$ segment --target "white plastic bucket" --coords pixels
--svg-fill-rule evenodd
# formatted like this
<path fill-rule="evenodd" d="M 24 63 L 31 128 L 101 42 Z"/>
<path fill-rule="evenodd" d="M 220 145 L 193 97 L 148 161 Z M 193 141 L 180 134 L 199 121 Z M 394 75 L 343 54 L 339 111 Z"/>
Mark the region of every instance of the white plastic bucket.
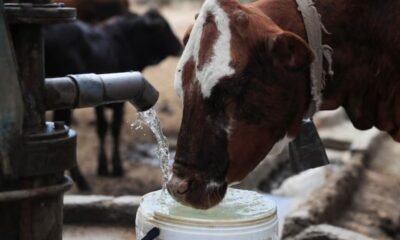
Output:
<path fill-rule="evenodd" d="M 144 196 L 136 216 L 136 239 L 141 240 L 149 231 L 155 227 L 160 228 L 160 235 L 156 240 L 260 240 L 278 240 L 279 229 L 278 224 L 276 204 L 264 196 L 255 192 L 235 189 L 228 189 L 227 195 L 222 203 L 215 207 L 209 210 L 197 210 L 183 206 L 175 201 L 167 194 L 160 191 L 153 192 Z"/>

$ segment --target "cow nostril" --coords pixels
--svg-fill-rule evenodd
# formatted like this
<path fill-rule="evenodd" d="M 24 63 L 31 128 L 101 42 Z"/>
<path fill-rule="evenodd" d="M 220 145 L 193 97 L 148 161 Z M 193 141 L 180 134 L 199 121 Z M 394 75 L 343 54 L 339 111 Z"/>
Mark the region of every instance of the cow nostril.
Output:
<path fill-rule="evenodd" d="M 177 193 L 182 195 L 188 192 L 189 191 L 190 183 L 189 181 L 185 180 L 183 181 L 181 181 L 177 186 L 176 191 Z"/>

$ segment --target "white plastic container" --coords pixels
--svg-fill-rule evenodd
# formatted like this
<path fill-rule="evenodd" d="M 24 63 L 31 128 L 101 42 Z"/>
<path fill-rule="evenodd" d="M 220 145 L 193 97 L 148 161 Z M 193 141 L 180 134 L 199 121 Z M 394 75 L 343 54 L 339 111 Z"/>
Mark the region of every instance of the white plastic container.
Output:
<path fill-rule="evenodd" d="M 161 233 L 157 240 L 278 240 L 279 231 L 278 226 L 277 212 L 275 203 L 268 199 L 264 196 L 255 192 L 233 189 L 229 189 L 225 198 L 218 206 L 208 210 L 198 210 L 183 206 L 171 198 L 169 194 L 158 191 L 150 193 L 144 196 L 136 216 L 136 239 L 141 240 L 151 229 L 155 227 L 159 228 Z"/>

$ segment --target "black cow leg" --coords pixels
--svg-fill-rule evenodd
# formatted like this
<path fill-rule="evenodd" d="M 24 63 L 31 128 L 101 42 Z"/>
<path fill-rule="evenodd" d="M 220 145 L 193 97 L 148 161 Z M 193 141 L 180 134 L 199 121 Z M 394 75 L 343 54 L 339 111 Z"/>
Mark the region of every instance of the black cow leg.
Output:
<path fill-rule="evenodd" d="M 97 132 L 99 139 L 99 146 L 98 165 L 97 174 L 101 176 L 107 176 L 108 174 L 108 168 L 107 159 L 105 151 L 105 139 L 107 131 L 108 125 L 104 115 L 104 108 L 102 107 L 96 107 L 95 109 L 96 113 L 97 123 L 96 121 Z"/>
<path fill-rule="evenodd" d="M 71 176 L 73 180 L 74 180 L 77 185 L 78 189 L 83 192 L 91 192 L 91 188 L 89 184 L 81 172 L 79 168 L 79 166 L 74 166 L 70 171 Z"/>
<path fill-rule="evenodd" d="M 112 132 L 114 145 L 113 146 L 113 154 L 112 158 L 113 170 L 113 176 L 118 177 L 120 177 L 124 175 L 124 171 L 122 166 L 119 148 L 120 144 L 120 134 L 123 121 L 123 116 L 124 112 L 123 110 L 124 104 L 113 104 L 112 109 L 113 107 L 113 113 Z"/>
<path fill-rule="evenodd" d="M 54 121 L 63 121 L 67 126 L 71 126 L 72 116 L 72 111 L 70 110 L 56 110 L 58 111 L 54 111 L 54 115 L 53 117 Z"/>

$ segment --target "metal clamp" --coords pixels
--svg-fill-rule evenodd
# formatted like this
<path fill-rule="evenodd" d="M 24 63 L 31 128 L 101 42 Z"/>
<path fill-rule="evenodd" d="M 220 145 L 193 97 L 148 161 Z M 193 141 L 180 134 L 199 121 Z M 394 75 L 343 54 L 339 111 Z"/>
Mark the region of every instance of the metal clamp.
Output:
<path fill-rule="evenodd" d="M 76 165 L 76 132 L 65 126 L 63 122 L 55 122 L 57 123 L 46 122 L 46 130 L 42 132 L 25 136 L 24 139 L 21 156 L 17 161 L 12 162 L 13 174 L 10 178 L 21 177 L 31 177 L 61 172 L 70 169 Z"/>

